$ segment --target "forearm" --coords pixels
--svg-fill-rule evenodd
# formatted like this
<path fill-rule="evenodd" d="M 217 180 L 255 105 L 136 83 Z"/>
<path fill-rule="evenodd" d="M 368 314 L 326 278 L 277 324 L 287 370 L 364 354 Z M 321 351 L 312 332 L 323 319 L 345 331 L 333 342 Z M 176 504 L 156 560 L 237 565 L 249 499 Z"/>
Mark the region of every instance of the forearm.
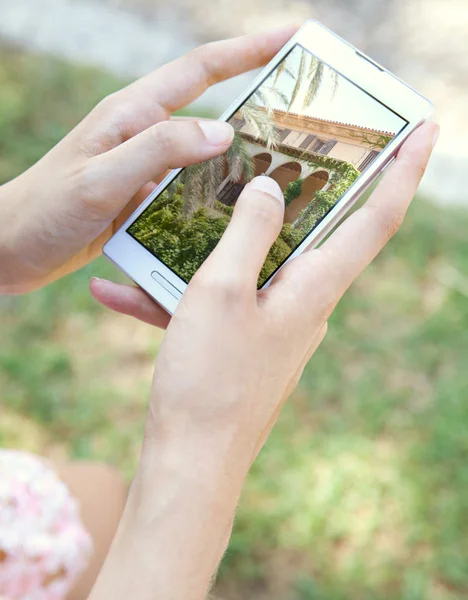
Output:
<path fill-rule="evenodd" d="M 132 486 L 124 515 L 111 551 L 89 600 L 119 599 L 146 600 L 202 600 L 206 595 L 228 542 L 235 511 L 249 462 L 247 456 L 241 458 L 225 440 L 201 439 L 194 435 L 174 440 L 152 439 L 145 442 L 140 467 Z"/>

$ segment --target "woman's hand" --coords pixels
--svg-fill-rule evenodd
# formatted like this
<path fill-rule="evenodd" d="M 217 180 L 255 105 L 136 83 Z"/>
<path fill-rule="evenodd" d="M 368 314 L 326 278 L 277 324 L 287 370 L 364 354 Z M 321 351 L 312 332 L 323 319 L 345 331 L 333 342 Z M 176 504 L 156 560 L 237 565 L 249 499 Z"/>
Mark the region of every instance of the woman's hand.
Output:
<path fill-rule="evenodd" d="M 287 264 L 268 288 L 257 293 L 257 279 L 268 251 L 280 231 L 283 221 L 284 203 L 280 189 L 272 179 L 260 176 L 247 185 L 237 202 L 233 216 L 221 241 L 190 283 L 170 323 L 157 360 L 140 465 L 116 542 L 91 600 L 101 597 L 146 599 L 161 598 L 202 600 L 205 596 L 228 539 L 235 509 L 247 472 L 275 422 L 283 404 L 296 385 L 304 367 L 324 337 L 328 318 L 345 291 L 399 228 L 424 171 L 438 133 L 438 125 L 426 124 L 416 131 L 400 151 L 397 159 L 367 203 L 344 222 L 320 248 L 309 251 Z M 127 290 L 135 309 L 139 305 L 147 318 L 153 305 L 140 289 Z M 112 580 L 112 573 L 119 567 L 119 578 Z M 96 296 L 106 284 L 95 285 Z M 119 295 L 118 288 L 112 288 L 113 295 Z"/>
<path fill-rule="evenodd" d="M 84 265 L 100 254 L 102 245 L 151 191 L 168 169 L 189 165 L 224 153 L 231 143 L 233 131 L 230 125 L 218 122 L 168 121 L 171 113 L 193 101 L 210 86 L 220 81 L 263 65 L 270 60 L 295 32 L 297 27 L 287 27 L 277 31 L 218 42 L 198 48 L 104 100 L 65 138 L 31 169 L 16 179 L 0 188 L 0 221 L 5 225 L 0 234 L 0 293 L 22 293 L 41 286 Z"/>

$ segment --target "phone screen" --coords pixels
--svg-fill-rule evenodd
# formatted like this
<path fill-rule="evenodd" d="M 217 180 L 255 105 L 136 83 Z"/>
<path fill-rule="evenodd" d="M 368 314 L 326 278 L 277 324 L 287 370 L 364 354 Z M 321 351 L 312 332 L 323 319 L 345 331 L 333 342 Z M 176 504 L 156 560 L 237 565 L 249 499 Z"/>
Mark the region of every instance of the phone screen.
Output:
<path fill-rule="evenodd" d="M 244 186 L 255 176 L 265 174 L 276 180 L 283 191 L 285 200 L 284 225 L 263 266 L 258 282 L 260 287 L 275 273 L 300 244 L 339 201 L 364 170 L 370 166 L 379 154 L 408 124 L 406 120 L 297 44 L 228 120 L 235 130 L 232 147 L 222 156 L 185 168 L 126 230 L 137 241 L 187 283 L 218 243 L 229 222 L 236 202 Z"/>

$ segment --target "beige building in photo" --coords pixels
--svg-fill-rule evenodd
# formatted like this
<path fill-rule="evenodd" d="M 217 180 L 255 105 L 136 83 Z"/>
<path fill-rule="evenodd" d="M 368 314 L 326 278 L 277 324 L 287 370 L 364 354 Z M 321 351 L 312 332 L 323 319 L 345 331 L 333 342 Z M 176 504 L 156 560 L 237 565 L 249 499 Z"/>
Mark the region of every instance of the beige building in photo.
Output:
<path fill-rule="evenodd" d="M 329 189 L 333 171 L 311 165 L 320 156 L 326 156 L 352 165 L 360 172 L 364 171 L 378 155 L 382 149 L 395 135 L 389 132 L 359 127 L 355 125 L 324 120 L 279 110 L 272 110 L 273 120 L 278 133 L 279 142 L 275 149 L 267 148 L 254 134 L 239 112 L 230 121 L 245 139 L 250 153 L 254 160 L 255 176 L 265 174 L 276 180 L 284 192 L 289 183 L 299 178 L 303 179 L 302 192 L 286 209 L 285 222 L 295 222 L 300 212 L 312 201 L 316 191 Z M 233 183 L 227 177 L 218 190 L 218 199 L 228 205 L 233 205 L 245 184 L 244 182 Z"/>

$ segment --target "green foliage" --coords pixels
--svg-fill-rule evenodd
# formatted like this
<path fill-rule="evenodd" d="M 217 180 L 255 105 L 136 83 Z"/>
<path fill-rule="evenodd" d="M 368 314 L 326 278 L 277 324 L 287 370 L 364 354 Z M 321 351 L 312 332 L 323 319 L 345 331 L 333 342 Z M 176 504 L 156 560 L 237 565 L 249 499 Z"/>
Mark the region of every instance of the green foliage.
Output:
<path fill-rule="evenodd" d="M 184 280 L 189 281 L 219 241 L 229 222 L 229 217 L 210 216 L 206 208 L 199 208 L 191 218 L 187 219 L 182 215 L 183 201 L 181 194 L 169 195 L 166 191 L 157 203 L 154 203 L 130 229 L 130 233 L 163 261 L 167 265 L 178 273 Z"/>
<path fill-rule="evenodd" d="M 205 208 L 200 208 L 188 219 L 183 214 L 183 190 L 179 186 L 179 192 L 171 195 L 167 191 L 162 194 L 159 201 L 153 204 L 130 228 L 130 233 L 167 265 L 178 273 L 187 283 L 217 245 L 229 222 L 234 209 L 217 202 L 213 208 L 219 214 L 212 214 Z M 259 285 L 263 284 L 266 280 L 287 257 L 296 243 L 298 237 L 289 224 L 285 225 L 278 240 L 272 246 L 259 277 Z"/>
<path fill-rule="evenodd" d="M 216 207 L 214 207 L 216 211 L 225 215 L 231 217 L 234 211 L 234 206 L 228 206 L 221 202 L 217 201 L 216 200 L 215 206 Z"/>
<path fill-rule="evenodd" d="M 316 224 L 331 210 L 351 186 L 360 174 L 353 166 L 347 164 L 347 168 L 342 170 L 342 172 L 333 174 L 330 182 L 332 186 L 326 191 L 320 190 L 316 192 L 313 201 L 302 210 L 293 226 L 304 235 L 311 231 Z"/>
<path fill-rule="evenodd" d="M 303 237 L 303 233 L 294 228 L 290 223 L 285 223 L 282 228 L 279 237 L 281 239 L 292 249 L 293 249 L 302 241 Z"/>
<path fill-rule="evenodd" d="M 368 132 L 361 132 L 355 133 L 350 135 L 360 142 L 365 144 L 373 150 L 377 150 L 384 149 L 392 140 L 394 136 L 390 136 L 383 134 L 376 134 Z"/>
<path fill-rule="evenodd" d="M 316 193 L 312 202 L 302 210 L 295 222 L 294 227 L 303 235 L 309 233 L 313 228 L 329 211 L 352 185 L 361 174 L 354 166 L 347 162 L 336 159 L 332 157 L 315 154 L 313 159 L 309 158 L 301 157 L 301 160 L 305 160 L 310 168 L 315 169 L 325 169 L 330 175 L 330 181 L 331 187 L 326 191 L 321 190 Z"/>
<path fill-rule="evenodd" d="M 186 169 L 185 185 L 179 184 L 168 190 L 131 226 L 130 231 L 142 244 L 157 256 L 183 279 L 188 282 L 217 244 L 229 222 L 233 209 L 215 200 L 205 204 L 204 195 L 206 188 L 206 181 L 202 175 L 198 180 L 196 174 Z M 285 223 L 277 241 L 273 245 L 259 276 L 259 285 L 263 285 L 266 281 L 286 259 L 318 221 L 333 207 L 359 174 L 352 166 L 346 163 L 340 165 L 340 173 L 333 173 L 331 180 L 332 187 L 326 192 L 320 191 L 316 193 L 314 199 L 300 214 L 293 226 Z M 299 178 L 288 185 L 285 192 L 286 205 L 301 195 L 303 180 Z M 193 203 L 191 212 L 186 212 L 187 204 L 185 188 L 189 185 L 190 180 L 190 194 L 196 189 L 197 201 Z M 205 166 L 201 165 L 196 166 L 205 172 Z M 201 184 L 197 188 L 196 180 Z"/>
<path fill-rule="evenodd" d="M 315 169 L 322 168 L 329 172 L 340 176 L 344 179 L 354 181 L 361 173 L 350 163 L 325 155 L 315 154 L 313 159 L 307 159 L 306 161 L 309 167 Z"/>
<path fill-rule="evenodd" d="M 302 192 L 303 180 L 302 178 L 299 178 L 294 181 L 290 182 L 287 186 L 284 192 L 284 197 L 285 207 L 289 206 L 291 202 L 300 196 Z"/>
<path fill-rule="evenodd" d="M 315 581 L 312 577 L 303 576 L 298 579 L 295 586 L 298 595 L 296 600 L 319 600 L 323 597 Z"/>
<path fill-rule="evenodd" d="M 273 245 L 270 250 L 261 271 L 259 279 L 259 285 L 263 284 L 285 260 L 291 252 L 291 247 L 283 240 L 285 239 L 278 238 Z"/>

